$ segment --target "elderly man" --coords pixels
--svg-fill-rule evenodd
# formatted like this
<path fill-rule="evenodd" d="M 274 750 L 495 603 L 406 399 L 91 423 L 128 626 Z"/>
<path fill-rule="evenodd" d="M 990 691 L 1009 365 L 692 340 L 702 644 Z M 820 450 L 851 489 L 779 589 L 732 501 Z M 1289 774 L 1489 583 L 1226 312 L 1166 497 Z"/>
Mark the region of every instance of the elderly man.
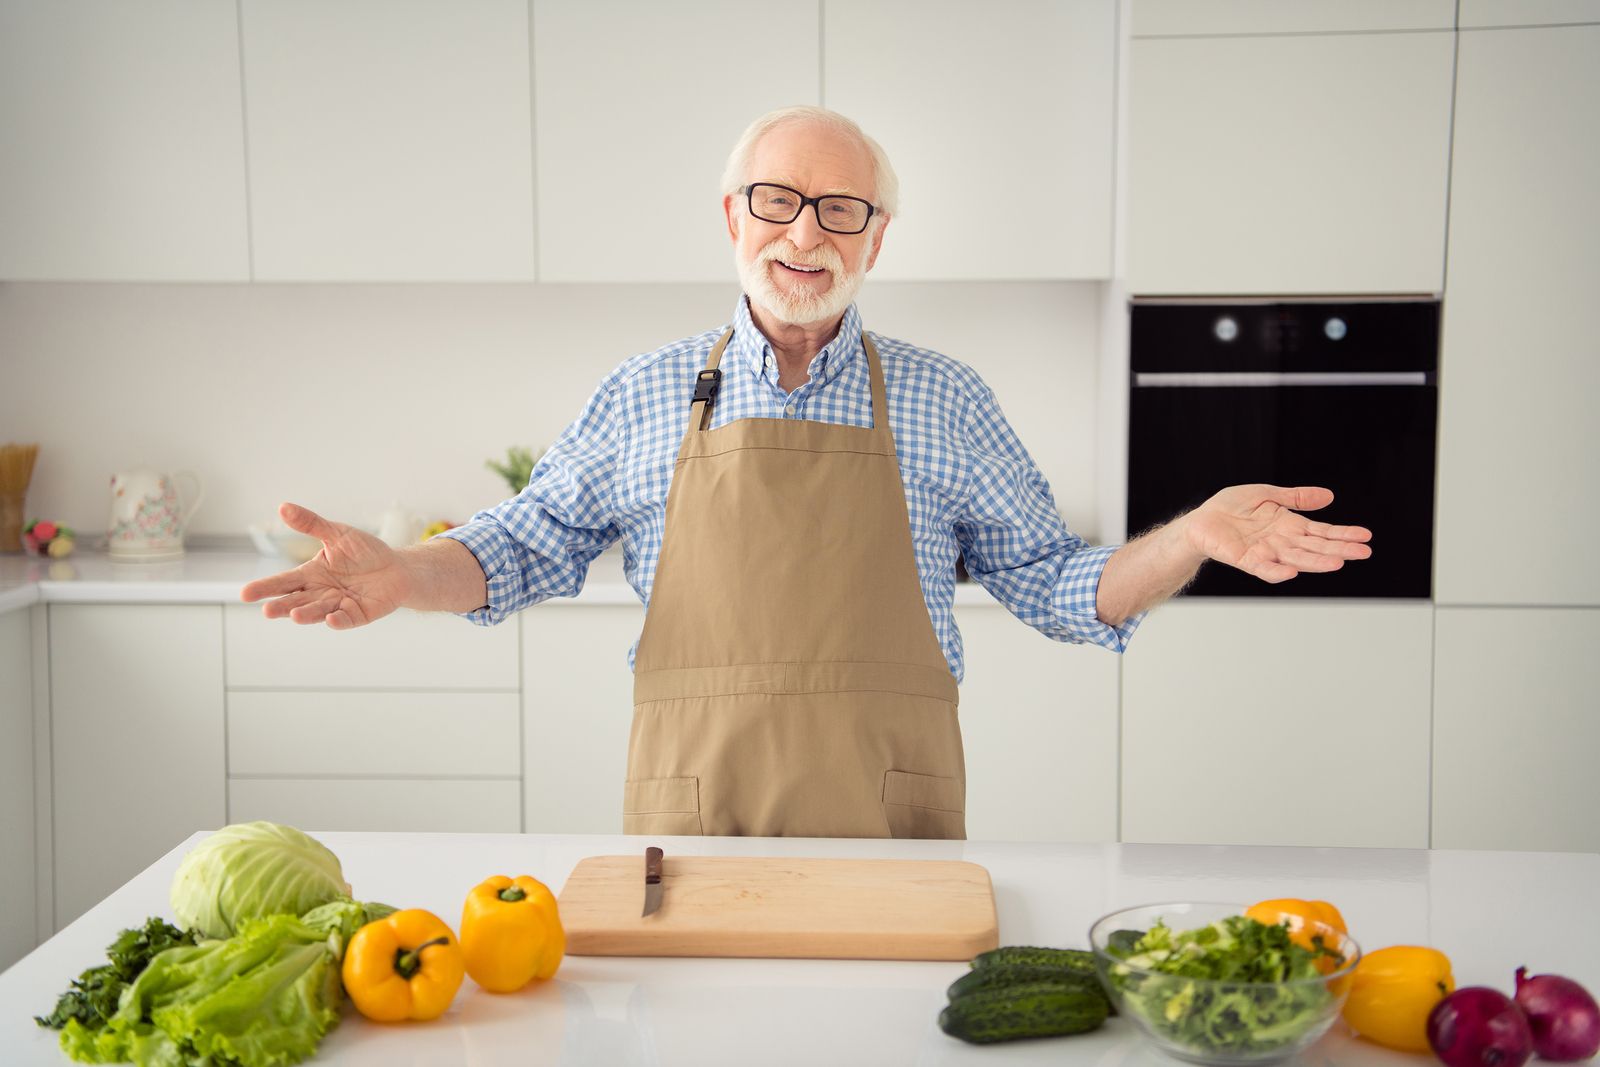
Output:
<path fill-rule="evenodd" d="M 622 539 L 626 574 L 648 611 L 633 657 L 635 706 L 624 794 L 624 830 L 642 834 L 964 837 L 964 762 L 956 710 L 963 655 L 951 612 L 958 551 L 973 577 L 1026 623 L 1057 639 L 1122 650 L 1145 611 L 1179 591 L 1210 558 L 1275 582 L 1369 556 L 1366 529 L 1324 525 L 1294 513 L 1330 503 L 1328 489 L 1238 486 L 1120 548 L 1089 546 L 1063 526 L 1047 485 L 977 373 L 950 358 L 863 330 L 853 299 L 878 254 L 897 205 L 897 181 L 881 148 L 846 117 L 816 108 L 790 108 L 758 118 L 732 151 L 722 198 L 743 290 L 731 324 L 627 360 L 602 382 L 578 418 L 550 448 L 521 493 L 423 545 L 395 550 L 360 531 L 287 503 L 281 513 L 288 525 L 324 541 L 320 555 L 297 569 L 244 586 L 243 600 L 267 599 L 264 614 L 343 629 L 372 622 L 399 607 L 454 611 L 487 625 L 550 596 L 577 594 L 593 557 Z"/>

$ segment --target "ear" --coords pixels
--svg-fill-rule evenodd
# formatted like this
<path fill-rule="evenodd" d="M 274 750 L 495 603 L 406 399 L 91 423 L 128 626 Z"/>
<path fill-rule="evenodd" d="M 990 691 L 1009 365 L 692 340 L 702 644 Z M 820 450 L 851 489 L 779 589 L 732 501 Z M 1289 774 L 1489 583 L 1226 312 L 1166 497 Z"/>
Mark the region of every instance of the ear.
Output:
<path fill-rule="evenodd" d="M 882 224 L 878 226 L 877 230 L 873 238 L 872 249 L 865 271 L 870 271 L 874 265 L 881 249 L 884 233 L 892 217 L 884 215 Z"/>
<path fill-rule="evenodd" d="M 731 194 L 723 198 L 723 203 L 729 236 L 732 242 L 737 243 L 739 232 L 741 213 L 737 198 Z"/>

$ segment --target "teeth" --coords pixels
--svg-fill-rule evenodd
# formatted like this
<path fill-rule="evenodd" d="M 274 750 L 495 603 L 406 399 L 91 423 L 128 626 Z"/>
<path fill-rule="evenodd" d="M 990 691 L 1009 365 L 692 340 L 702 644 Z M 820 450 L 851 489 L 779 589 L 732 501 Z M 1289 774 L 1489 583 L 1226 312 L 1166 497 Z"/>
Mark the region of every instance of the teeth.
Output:
<path fill-rule="evenodd" d="M 780 261 L 788 269 L 809 273 L 815 273 L 822 272 L 823 268 L 817 267 L 813 267 L 801 266 Z"/>

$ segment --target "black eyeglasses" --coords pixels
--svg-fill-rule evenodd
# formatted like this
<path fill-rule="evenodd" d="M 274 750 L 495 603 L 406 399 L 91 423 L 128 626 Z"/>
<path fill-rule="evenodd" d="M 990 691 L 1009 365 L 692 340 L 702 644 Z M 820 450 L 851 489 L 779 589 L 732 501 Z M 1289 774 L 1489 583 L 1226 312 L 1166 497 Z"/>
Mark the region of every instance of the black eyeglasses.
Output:
<path fill-rule="evenodd" d="M 781 224 L 793 223 L 806 206 L 814 206 L 820 227 L 828 231 L 843 234 L 855 234 L 863 232 L 876 209 L 870 202 L 856 197 L 840 195 L 829 195 L 808 198 L 796 190 L 780 185 L 768 183 L 754 183 L 740 188 L 739 192 L 746 195 L 751 214 L 760 220 Z"/>

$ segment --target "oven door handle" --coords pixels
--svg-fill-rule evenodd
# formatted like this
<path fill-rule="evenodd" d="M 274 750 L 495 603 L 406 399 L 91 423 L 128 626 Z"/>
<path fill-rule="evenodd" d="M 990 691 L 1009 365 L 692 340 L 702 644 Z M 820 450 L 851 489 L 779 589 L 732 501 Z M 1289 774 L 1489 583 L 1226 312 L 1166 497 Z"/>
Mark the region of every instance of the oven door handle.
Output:
<path fill-rule="evenodd" d="M 1432 384 L 1432 374 L 1425 372 L 1136 372 L 1133 377 L 1135 387 L 1273 387 L 1296 386 L 1424 386 Z"/>

